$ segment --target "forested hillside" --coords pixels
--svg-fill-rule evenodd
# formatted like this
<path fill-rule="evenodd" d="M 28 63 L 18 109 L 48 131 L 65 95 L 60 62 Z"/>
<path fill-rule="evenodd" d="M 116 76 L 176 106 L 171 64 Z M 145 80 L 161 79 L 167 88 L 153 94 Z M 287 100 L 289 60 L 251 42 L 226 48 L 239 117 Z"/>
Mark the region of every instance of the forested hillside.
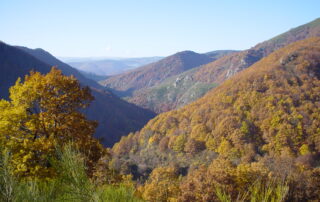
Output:
<path fill-rule="evenodd" d="M 195 67 L 208 63 L 213 60 L 209 56 L 201 54 L 196 53 L 191 51 L 184 51 L 175 54 L 171 56 L 165 58 L 157 62 L 141 67 L 129 72 L 121 74 L 111 77 L 104 81 L 99 82 L 103 85 L 116 91 L 119 95 L 128 96 L 133 96 L 134 92 L 140 89 L 144 89 L 155 85 L 162 82 L 169 77 L 178 74 Z"/>
<path fill-rule="evenodd" d="M 218 186 L 230 193 L 230 197 L 235 199 L 241 192 L 245 192 L 258 178 L 262 184 L 263 180 L 286 183 L 278 186 L 284 186 L 288 188 L 287 196 L 288 200 L 315 200 L 320 197 L 319 193 L 320 115 L 320 37 L 315 37 L 293 43 L 273 53 L 225 82 L 200 99 L 180 109 L 161 114 L 152 120 L 140 131 L 123 138 L 112 149 L 114 155 L 113 166 L 125 173 L 131 173 L 138 177 L 144 176 L 153 170 L 149 178 L 141 189 L 142 194 L 146 200 L 152 200 L 154 196 L 165 197 L 164 192 L 169 193 L 169 197 L 178 198 L 183 201 L 205 201 L 218 199 L 217 192 L 209 192 Z M 182 179 L 178 178 L 179 174 L 188 176 Z M 156 177 L 160 175 L 165 175 L 160 179 Z M 158 187 L 168 182 L 167 186 Z M 173 188 L 177 191 L 170 192 Z"/>
<path fill-rule="evenodd" d="M 0 67 L 1 71 L 0 86 L 0 94 L 2 98 L 8 98 L 8 88 L 13 85 L 20 76 L 22 78 L 32 70 L 42 73 L 48 73 L 52 66 L 57 66 L 66 75 L 73 75 L 85 86 L 87 85 L 91 87 L 92 94 L 95 98 L 90 107 L 90 108 L 85 111 L 89 119 L 98 121 L 99 125 L 96 130 L 95 136 L 100 139 L 105 146 L 111 146 L 120 139 L 121 136 L 139 129 L 150 119 L 155 115 L 152 112 L 138 107 L 122 100 L 107 90 L 98 90 L 103 88 L 97 83 L 82 76 L 77 70 L 58 60 L 47 52 L 41 49 L 30 49 L 23 47 L 14 47 L 0 42 Z"/>
<path fill-rule="evenodd" d="M 255 63 L 264 57 L 268 56 L 271 52 L 291 43 L 300 40 L 315 36 L 320 36 L 320 19 L 317 19 L 311 22 L 293 29 L 280 35 L 259 44 L 247 50 L 233 53 L 207 64 L 202 66 L 196 70 L 191 71 L 176 75 L 159 85 L 137 92 L 129 101 L 143 107 L 159 112 L 163 112 L 178 108 L 179 107 L 189 103 L 201 97 L 212 88 L 220 84 L 227 79 L 239 72 Z"/>
<path fill-rule="evenodd" d="M 127 98 L 128 101 L 144 108 L 149 109 L 157 113 L 167 112 L 173 109 L 176 109 L 189 103 L 203 96 L 207 92 L 214 87 L 218 85 L 214 83 L 206 83 L 193 80 L 193 74 L 199 70 L 200 66 L 184 72 L 177 76 L 173 76 L 167 79 L 159 84 L 149 88 L 139 90 L 131 97 Z"/>
<path fill-rule="evenodd" d="M 282 34 L 271 39 L 261 43 L 248 50 L 237 53 L 221 59 L 212 63 L 208 64 L 199 70 L 195 75 L 195 79 L 199 81 L 220 83 L 240 71 L 250 66 L 264 57 L 268 55 L 275 50 L 280 48 L 293 42 L 311 37 L 320 36 L 320 18 L 306 24 L 290 30 Z"/>

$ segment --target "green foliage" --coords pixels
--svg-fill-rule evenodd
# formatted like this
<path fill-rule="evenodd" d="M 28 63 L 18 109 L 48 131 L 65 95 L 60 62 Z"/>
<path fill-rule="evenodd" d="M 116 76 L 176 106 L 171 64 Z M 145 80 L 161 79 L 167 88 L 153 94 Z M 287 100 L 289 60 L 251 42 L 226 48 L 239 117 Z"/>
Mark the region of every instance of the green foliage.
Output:
<path fill-rule="evenodd" d="M 232 199 L 231 195 L 224 191 L 222 188 L 216 187 L 215 192 L 219 201 L 224 202 L 232 202 L 230 201 L 243 202 L 247 201 L 254 202 L 284 202 L 288 193 L 289 187 L 285 184 L 274 183 L 271 179 L 267 184 L 264 184 L 260 181 L 258 181 L 253 184 L 249 187 L 249 190 L 243 193 L 239 193 L 239 194 L 235 200 L 232 200 Z"/>
<path fill-rule="evenodd" d="M 229 141 L 224 139 L 225 140 L 222 140 L 219 147 L 217 148 L 217 152 L 221 155 L 227 156 L 230 151 L 232 148 L 232 146 Z"/>
<path fill-rule="evenodd" d="M 107 186 L 103 188 L 102 189 L 100 195 L 100 201 L 103 202 L 108 201 L 113 202 L 141 202 L 144 201 L 136 197 L 134 197 L 135 190 L 132 188 L 124 186 L 116 186 L 118 187 L 111 186 Z"/>
<path fill-rule="evenodd" d="M 72 147 L 68 145 L 63 151 L 63 152 L 57 155 L 62 157 L 54 163 L 55 168 L 56 168 L 59 179 L 59 184 L 63 184 L 63 190 L 61 190 L 63 194 L 63 200 L 73 200 L 88 201 L 92 201 L 95 196 L 94 195 L 95 190 L 93 185 L 87 175 L 85 171 L 84 160 L 83 162 L 82 156 L 78 153 L 72 150 Z"/>
<path fill-rule="evenodd" d="M 301 155 L 305 155 L 310 153 L 310 150 L 308 145 L 307 144 L 303 144 L 300 148 L 299 151 Z"/>
<path fill-rule="evenodd" d="M 1 159 L 0 180 L 1 189 L 0 196 L 2 201 L 83 201 L 130 201 L 134 202 L 140 200 L 134 197 L 133 188 L 126 185 L 120 185 L 118 186 L 105 184 L 98 186 L 88 177 L 85 171 L 84 160 L 83 162 L 84 156 L 69 145 L 62 150 L 57 150 L 59 159 L 52 162 L 57 171 L 57 176 L 54 178 L 49 180 L 37 179 L 33 179 L 21 180 L 17 178 L 10 172 L 9 153 L 5 152 Z"/>
<path fill-rule="evenodd" d="M 281 202 L 285 201 L 286 197 L 286 196 L 288 193 L 289 187 L 285 184 L 278 184 L 271 181 L 266 185 L 264 185 L 260 182 L 258 182 L 252 185 L 249 189 L 249 197 L 251 202 L 267 202 L 272 201 L 277 202 Z"/>
<path fill-rule="evenodd" d="M 186 142 L 186 137 L 184 135 L 180 135 L 171 139 L 172 140 L 170 144 L 169 142 L 169 146 L 173 151 L 178 152 L 182 152 L 184 150 L 184 146 Z"/>
<path fill-rule="evenodd" d="M 18 185 L 17 184 L 15 177 L 12 174 L 12 169 L 9 162 L 10 160 L 10 156 L 8 151 L 2 151 L 1 149 L 0 160 L 0 191 L 1 189 L 0 200 L 3 201 L 13 201 L 14 193 L 14 187 Z"/>
<path fill-rule="evenodd" d="M 218 199 L 220 200 L 218 201 L 225 202 L 232 202 L 231 196 L 225 192 L 224 191 L 223 192 L 221 188 L 217 187 L 216 186 L 215 193 L 216 194 Z"/>

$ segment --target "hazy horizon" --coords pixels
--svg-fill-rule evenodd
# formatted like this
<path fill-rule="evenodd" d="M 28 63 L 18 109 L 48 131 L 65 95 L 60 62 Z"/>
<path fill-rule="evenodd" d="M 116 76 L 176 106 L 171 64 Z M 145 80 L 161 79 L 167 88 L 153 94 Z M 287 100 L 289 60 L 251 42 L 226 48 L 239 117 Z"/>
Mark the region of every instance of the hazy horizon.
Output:
<path fill-rule="evenodd" d="M 223 2 L 203 0 L 190 2 L 180 0 L 174 1 L 123 1 L 77 1 L 73 0 L 65 1 L 36 1 L 2 0 L 0 4 L 0 21 L 2 28 L 0 40 L 12 45 L 18 45 L 33 48 L 42 48 L 60 58 L 72 57 L 81 58 L 128 58 L 161 56 L 167 56 L 180 51 L 191 50 L 199 53 L 203 53 L 215 50 L 243 50 L 251 47 L 258 43 L 273 37 L 290 29 L 309 22 L 319 17 L 318 12 L 320 2 L 313 0 L 307 2 L 297 1 L 276 1 L 258 2 L 242 1 L 240 5 L 239 1 L 227 1 Z"/>

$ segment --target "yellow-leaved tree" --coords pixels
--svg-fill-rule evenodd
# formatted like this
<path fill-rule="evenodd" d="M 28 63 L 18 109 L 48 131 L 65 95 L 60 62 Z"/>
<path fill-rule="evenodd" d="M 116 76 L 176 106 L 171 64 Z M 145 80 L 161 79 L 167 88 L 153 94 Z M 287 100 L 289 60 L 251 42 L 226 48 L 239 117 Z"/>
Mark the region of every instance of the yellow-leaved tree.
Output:
<path fill-rule="evenodd" d="M 180 193 L 179 186 L 180 180 L 179 176 L 178 171 L 176 168 L 172 167 L 158 167 L 153 170 L 144 186 L 140 187 L 139 190 L 142 194 L 143 199 L 147 201 L 156 202 L 175 202 Z"/>
<path fill-rule="evenodd" d="M 14 173 L 21 177 L 27 177 L 48 178 L 52 177 L 56 174 L 50 164 L 50 159 L 54 159 L 56 148 L 63 146 L 67 143 L 72 142 L 86 157 L 86 163 L 89 168 L 103 155 L 103 147 L 92 136 L 97 124 L 96 122 L 87 120 L 80 110 L 88 106 L 90 102 L 93 98 L 88 87 L 81 87 L 80 83 L 72 76 L 64 76 L 61 71 L 53 67 L 49 73 L 45 75 L 37 72 L 32 72 L 24 78 L 23 82 L 19 78 L 14 86 L 10 88 L 10 101 L 0 100 L 0 130 L 1 144 L 11 152 L 12 156 L 12 165 Z"/>

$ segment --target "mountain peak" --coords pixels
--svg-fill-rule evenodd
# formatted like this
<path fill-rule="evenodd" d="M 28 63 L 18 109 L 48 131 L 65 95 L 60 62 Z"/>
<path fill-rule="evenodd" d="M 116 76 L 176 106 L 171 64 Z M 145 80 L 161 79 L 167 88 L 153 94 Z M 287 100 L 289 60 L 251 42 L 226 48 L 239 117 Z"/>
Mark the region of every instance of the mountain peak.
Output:
<path fill-rule="evenodd" d="M 177 53 L 173 55 L 179 55 L 192 54 L 199 54 L 195 52 L 190 50 L 186 50 L 184 51 L 177 52 Z"/>

